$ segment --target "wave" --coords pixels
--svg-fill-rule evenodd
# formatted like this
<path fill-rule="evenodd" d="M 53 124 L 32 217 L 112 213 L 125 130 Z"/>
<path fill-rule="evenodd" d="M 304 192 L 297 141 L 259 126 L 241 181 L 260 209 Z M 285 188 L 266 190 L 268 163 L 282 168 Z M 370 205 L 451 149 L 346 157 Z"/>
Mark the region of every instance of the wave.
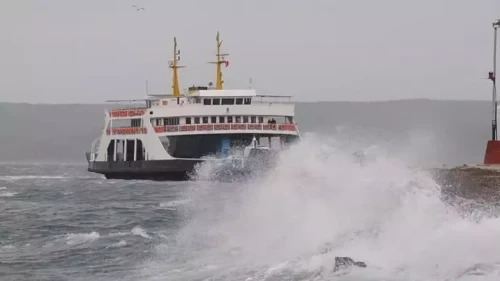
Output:
<path fill-rule="evenodd" d="M 0 197 L 12 197 L 16 195 L 18 193 L 14 192 L 0 192 Z"/>
<path fill-rule="evenodd" d="M 61 179 L 70 178 L 72 177 L 64 176 L 56 176 L 38 175 L 2 175 L 4 176 L 0 176 L 0 180 L 14 181 L 18 180 L 31 179 Z"/>
<path fill-rule="evenodd" d="M 165 202 L 161 202 L 159 205 L 160 208 L 171 209 L 176 209 L 180 206 L 182 206 L 186 205 L 190 203 L 190 201 L 186 199 L 182 199 L 180 200 L 176 200 Z"/>
<path fill-rule="evenodd" d="M 425 170 L 416 168 L 400 155 L 389 155 L 387 147 L 370 145 L 370 158 L 362 164 L 353 154 L 359 147 L 333 139 L 320 139 L 314 136 L 306 136 L 303 141 L 280 155 L 279 163 L 270 174 L 243 184 L 228 184 L 204 182 L 194 183 L 185 196 L 191 200 L 190 210 L 186 212 L 184 225 L 172 243 L 158 246 L 155 257 L 146 263 L 140 273 L 144 280 L 154 280 L 161 275 L 164 280 L 189 280 L 207 278 L 214 280 L 330 280 L 334 278 L 353 278 L 357 280 L 464 280 L 474 274 L 473 268 L 480 268 L 484 278 L 499 278 L 496 265 L 500 260 L 500 246 L 496 241 L 500 234 L 500 219 L 478 215 L 474 219 L 466 217 L 456 207 L 441 201 L 441 188 Z M 354 271 L 343 277 L 332 273 L 334 256 L 348 256 L 366 263 L 368 268 Z M 326 244 L 329 250 L 325 253 L 321 250 Z M 412 150 L 411 155 L 419 154 Z"/>
<path fill-rule="evenodd" d="M 91 233 L 68 234 L 65 239 L 66 240 L 66 244 L 71 245 L 75 245 L 82 244 L 88 242 L 92 242 L 100 238 L 101 237 L 99 233 L 95 232 L 91 232 Z"/>

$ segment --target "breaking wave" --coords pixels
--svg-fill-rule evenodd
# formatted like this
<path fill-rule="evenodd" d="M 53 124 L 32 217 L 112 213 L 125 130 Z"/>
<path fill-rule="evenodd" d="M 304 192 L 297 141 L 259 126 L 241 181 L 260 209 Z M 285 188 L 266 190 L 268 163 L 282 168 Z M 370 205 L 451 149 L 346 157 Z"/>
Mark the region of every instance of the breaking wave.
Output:
<path fill-rule="evenodd" d="M 279 164 L 267 175 L 239 184 L 197 181 L 185 192 L 185 197 L 190 203 L 184 214 L 184 224 L 173 241 L 158 245 L 155 257 L 145 263 L 140 273 L 142 280 L 232 280 L 465 280 L 480 276 L 482 280 L 498 280 L 500 276 L 500 220 L 495 217 L 478 215 L 472 219 L 464 215 L 455 206 L 442 202 L 440 187 L 425 170 L 411 167 L 400 156 L 389 155 L 382 146 L 370 148 L 370 156 L 362 164 L 352 154 L 360 148 L 333 140 L 321 140 L 313 136 L 306 136 L 301 142 L 280 155 Z M 348 256 L 366 263 L 368 267 L 341 274 L 332 272 L 335 256 Z"/>

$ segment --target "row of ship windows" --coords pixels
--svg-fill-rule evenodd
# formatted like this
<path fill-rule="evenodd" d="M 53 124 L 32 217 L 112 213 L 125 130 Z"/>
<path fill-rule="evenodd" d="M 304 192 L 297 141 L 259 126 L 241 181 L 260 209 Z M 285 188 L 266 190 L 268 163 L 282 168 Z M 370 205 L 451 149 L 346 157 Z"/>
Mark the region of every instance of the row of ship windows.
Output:
<path fill-rule="evenodd" d="M 196 124 L 233 123 L 264 123 L 264 117 L 260 116 L 213 116 L 209 117 L 205 116 L 206 117 L 185 117 L 185 124 Z M 180 117 L 170 117 L 172 118 L 155 119 L 151 119 L 151 121 L 154 126 L 173 125 L 180 125 Z M 283 123 L 293 123 L 293 117 L 287 117 L 287 120 Z M 273 123 L 277 122 L 273 119 L 268 119 L 268 123 Z"/>
<path fill-rule="evenodd" d="M 250 98 L 235 98 L 237 99 L 231 98 L 225 98 L 219 99 L 221 98 L 217 98 L 209 99 L 211 98 L 207 98 L 203 99 L 203 104 L 206 105 L 250 105 L 252 99 Z"/>
<path fill-rule="evenodd" d="M 186 124 L 200 124 L 200 120 L 202 124 L 214 123 L 233 123 L 246 123 L 264 123 L 264 118 L 260 116 L 260 117 L 253 116 L 249 117 L 250 116 L 213 116 L 211 117 L 192 117 L 194 118 L 188 117 L 186 119 Z M 226 122 L 226 118 L 227 118 L 227 122 Z"/>

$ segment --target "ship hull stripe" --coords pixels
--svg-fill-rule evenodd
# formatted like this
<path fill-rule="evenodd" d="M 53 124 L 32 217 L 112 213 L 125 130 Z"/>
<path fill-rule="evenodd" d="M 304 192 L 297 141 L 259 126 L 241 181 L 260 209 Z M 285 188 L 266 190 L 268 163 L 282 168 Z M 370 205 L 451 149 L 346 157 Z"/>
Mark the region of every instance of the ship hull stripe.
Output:
<path fill-rule="evenodd" d="M 194 169 L 196 164 L 203 162 L 203 160 L 195 159 L 175 159 L 171 160 L 159 160 L 137 161 L 111 161 L 107 162 L 103 161 L 97 162 L 89 162 L 88 171 L 95 173 L 102 174 L 109 179 L 137 179 L 166 181 L 187 180 L 190 174 Z"/>

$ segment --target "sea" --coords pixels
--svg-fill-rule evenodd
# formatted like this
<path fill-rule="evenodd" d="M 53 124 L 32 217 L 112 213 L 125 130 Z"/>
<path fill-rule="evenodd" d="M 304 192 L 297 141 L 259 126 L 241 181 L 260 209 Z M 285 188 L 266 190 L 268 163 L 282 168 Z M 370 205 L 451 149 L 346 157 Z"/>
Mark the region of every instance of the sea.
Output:
<path fill-rule="evenodd" d="M 278 165 L 272 170 L 243 181 L 221 181 L 210 176 L 214 167 L 200 166 L 196 177 L 186 182 L 164 182 L 108 180 L 97 174 L 87 173 L 85 163 L 5 163 L 0 166 L 0 281 L 26 280 L 268 280 L 500 280 L 500 223 L 495 206 L 474 206 L 466 212 L 457 204 L 442 199 L 440 187 L 424 169 L 406 163 L 404 158 L 372 146 L 366 148 L 366 161 L 360 164 L 351 153 L 360 147 L 306 133 L 302 141 L 281 154 Z M 335 257 L 347 257 L 366 263 L 367 268 L 351 268 L 334 272 Z"/>
<path fill-rule="evenodd" d="M 458 198 L 446 198 L 426 168 L 439 164 L 481 160 L 489 130 L 487 113 L 476 123 L 458 113 L 467 111 L 462 103 L 441 106 L 455 108 L 456 116 L 437 118 L 436 103 L 419 110 L 434 118 L 423 126 L 408 121 L 417 115 L 401 109 L 401 102 L 391 108 L 398 108 L 400 115 L 385 116 L 386 122 L 380 122 L 381 115 L 396 111 L 381 109 L 371 118 L 347 118 L 349 109 L 341 117 L 328 119 L 337 111 L 309 105 L 302 106 L 302 141 L 280 154 L 277 167 L 245 180 L 222 180 L 212 177 L 214 168 L 206 164 L 197 168 L 197 176 L 186 182 L 169 182 L 106 180 L 100 175 L 87 172 L 83 149 L 99 132 L 80 132 L 76 126 L 58 126 L 59 135 L 44 134 L 43 130 L 0 131 L 2 157 L 0 165 L 0 281 L 29 280 L 51 281 L 64 280 L 120 281 L 145 280 L 229 280 L 233 281 L 273 280 L 447 281 L 456 280 L 500 280 L 500 204 L 486 204 Z M 366 264 L 366 268 L 355 267 L 334 271 L 335 257 L 348 257 Z M 37 123 L 46 120 L 17 121 L 21 126 L 43 127 Z M 366 154 L 365 162 L 360 163 L 353 154 L 359 150 Z M 387 104 L 364 104 L 367 111 Z M 343 104 L 338 109 L 357 105 Z M 88 137 L 83 142 L 78 134 Z M 58 108 L 44 109 L 49 113 Z M 312 126 L 321 120 L 321 126 Z M 474 136 L 474 130 L 482 133 Z"/>

